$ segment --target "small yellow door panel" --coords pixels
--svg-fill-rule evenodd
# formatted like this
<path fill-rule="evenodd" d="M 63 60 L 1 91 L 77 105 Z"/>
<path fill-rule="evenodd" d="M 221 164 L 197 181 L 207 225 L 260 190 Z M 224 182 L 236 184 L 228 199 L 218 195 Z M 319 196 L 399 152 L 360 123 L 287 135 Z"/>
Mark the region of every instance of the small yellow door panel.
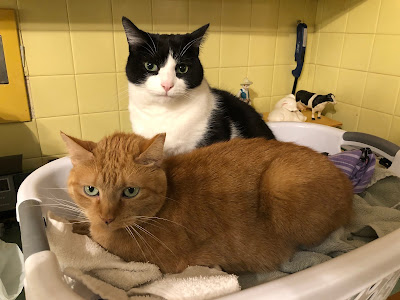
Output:
<path fill-rule="evenodd" d="M 14 10 L 6 9 L 0 9 L 0 33 L 2 41 L 8 80 L 8 84 L 0 84 L 0 123 L 29 121 L 31 120 L 23 68 L 21 60 L 21 55 L 17 28 L 15 14 Z"/>

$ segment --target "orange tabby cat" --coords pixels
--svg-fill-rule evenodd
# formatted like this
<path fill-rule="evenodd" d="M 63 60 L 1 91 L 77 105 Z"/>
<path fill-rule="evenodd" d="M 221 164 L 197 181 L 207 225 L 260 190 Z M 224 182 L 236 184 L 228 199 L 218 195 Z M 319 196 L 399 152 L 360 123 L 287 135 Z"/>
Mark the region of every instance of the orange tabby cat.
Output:
<path fill-rule="evenodd" d="M 348 222 L 352 211 L 352 185 L 346 176 L 324 156 L 308 148 L 289 143 L 262 139 L 237 139 L 194 150 L 193 152 L 163 159 L 163 146 L 166 134 L 160 134 L 149 140 L 134 134 L 117 133 L 96 143 L 80 140 L 63 135 L 73 164 L 68 183 L 70 195 L 90 220 L 90 233 L 92 238 L 106 249 L 128 261 L 148 261 L 158 265 L 164 273 L 180 272 L 189 265 L 218 265 L 230 272 L 272 270 L 291 257 L 298 247 L 317 245 L 333 231 Z"/>

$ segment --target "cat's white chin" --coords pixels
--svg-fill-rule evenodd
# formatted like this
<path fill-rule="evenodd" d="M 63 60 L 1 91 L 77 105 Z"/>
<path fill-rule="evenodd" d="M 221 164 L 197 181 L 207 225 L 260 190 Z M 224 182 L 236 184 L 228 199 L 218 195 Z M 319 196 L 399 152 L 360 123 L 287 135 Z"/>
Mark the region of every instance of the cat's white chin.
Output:
<path fill-rule="evenodd" d="M 146 104 L 161 104 L 161 105 L 178 101 L 186 96 L 186 92 L 177 92 L 172 90 L 167 93 L 164 91 L 162 92 L 158 90 L 150 90 L 144 86 L 140 86 L 132 84 L 133 83 L 128 83 L 130 95 L 132 95 L 132 99 L 137 105 Z"/>
<path fill-rule="evenodd" d="M 175 101 L 176 98 L 171 96 L 165 95 L 160 95 L 155 98 L 154 99 L 153 97 L 154 101 L 153 103 L 164 104 L 169 103 Z"/>
<path fill-rule="evenodd" d="M 147 100 L 153 104 L 160 104 L 165 105 L 165 104 L 174 102 L 181 98 L 179 95 L 159 94 L 155 94 L 149 93 L 148 96 Z"/>
<path fill-rule="evenodd" d="M 152 90 L 148 90 L 148 94 L 149 94 L 155 98 L 159 98 L 159 100 L 163 102 L 168 101 L 172 101 L 179 98 L 183 97 L 187 92 L 186 90 L 182 91 L 176 90 L 171 90 L 167 92 L 163 91 L 155 90 L 157 91 Z"/>
<path fill-rule="evenodd" d="M 154 96 L 163 98 L 167 99 L 167 98 L 171 99 L 173 98 L 177 98 L 181 95 L 180 93 L 168 92 L 169 93 L 163 92 L 156 92 L 151 94 L 155 95 Z"/>

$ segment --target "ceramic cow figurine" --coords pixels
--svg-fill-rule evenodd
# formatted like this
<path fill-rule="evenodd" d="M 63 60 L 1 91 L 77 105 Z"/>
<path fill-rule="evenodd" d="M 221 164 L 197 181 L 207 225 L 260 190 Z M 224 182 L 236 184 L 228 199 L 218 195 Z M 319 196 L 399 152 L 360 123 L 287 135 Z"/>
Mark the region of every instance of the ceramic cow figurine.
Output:
<path fill-rule="evenodd" d="M 312 120 L 315 120 L 315 112 L 319 113 L 318 114 L 318 119 L 322 118 L 321 117 L 321 113 L 324 109 L 327 103 L 337 104 L 336 103 L 335 99 L 334 94 L 330 93 L 326 95 L 320 95 L 303 90 L 299 90 L 296 94 L 297 107 L 301 110 L 303 110 L 308 107 L 312 109 Z"/>

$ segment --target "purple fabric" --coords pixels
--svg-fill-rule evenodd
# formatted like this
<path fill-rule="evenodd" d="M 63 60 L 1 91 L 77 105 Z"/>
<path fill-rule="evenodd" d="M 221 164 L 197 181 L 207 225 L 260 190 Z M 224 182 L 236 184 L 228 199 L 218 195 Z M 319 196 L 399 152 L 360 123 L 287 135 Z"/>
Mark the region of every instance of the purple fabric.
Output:
<path fill-rule="evenodd" d="M 375 169 L 375 163 L 376 159 L 375 156 L 369 148 L 364 148 L 359 150 L 355 150 L 345 151 L 328 157 L 332 162 L 348 176 L 351 181 L 353 185 L 354 193 L 360 193 L 364 191 L 370 182 Z"/>

